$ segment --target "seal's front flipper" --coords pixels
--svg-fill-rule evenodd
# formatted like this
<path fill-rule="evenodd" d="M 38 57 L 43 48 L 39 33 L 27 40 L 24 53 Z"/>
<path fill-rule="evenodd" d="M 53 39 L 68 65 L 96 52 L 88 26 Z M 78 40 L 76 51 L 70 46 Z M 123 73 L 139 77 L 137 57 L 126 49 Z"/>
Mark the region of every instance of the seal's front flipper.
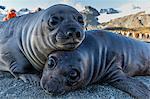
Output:
<path fill-rule="evenodd" d="M 119 79 L 115 81 L 109 83 L 111 84 L 111 85 L 119 89 L 128 93 L 134 97 L 138 99 L 150 99 L 150 89 L 149 91 L 148 87 L 138 80 L 131 77 L 124 77 L 121 79 Z"/>
<path fill-rule="evenodd" d="M 40 75 L 36 74 L 19 74 L 19 78 L 25 82 L 26 83 L 32 84 L 35 85 L 40 85 Z"/>

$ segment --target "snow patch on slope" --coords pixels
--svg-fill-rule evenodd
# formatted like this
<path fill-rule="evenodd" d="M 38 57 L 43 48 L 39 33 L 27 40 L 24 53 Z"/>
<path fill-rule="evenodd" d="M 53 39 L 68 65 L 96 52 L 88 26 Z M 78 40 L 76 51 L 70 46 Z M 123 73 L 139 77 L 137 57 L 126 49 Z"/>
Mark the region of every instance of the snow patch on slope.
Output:
<path fill-rule="evenodd" d="M 98 17 L 98 21 L 101 23 L 110 21 L 110 20 L 125 16 L 138 13 L 139 12 L 145 11 L 145 14 L 150 14 L 150 2 L 145 2 L 147 3 L 139 3 L 141 4 L 135 3 L 131 3 L 125 4 L 118 8 L 114 8 L 117 9 L 119 12 L 120 10 L 120 13 L 112 14 L 102 14 L 99 16 Z"/>

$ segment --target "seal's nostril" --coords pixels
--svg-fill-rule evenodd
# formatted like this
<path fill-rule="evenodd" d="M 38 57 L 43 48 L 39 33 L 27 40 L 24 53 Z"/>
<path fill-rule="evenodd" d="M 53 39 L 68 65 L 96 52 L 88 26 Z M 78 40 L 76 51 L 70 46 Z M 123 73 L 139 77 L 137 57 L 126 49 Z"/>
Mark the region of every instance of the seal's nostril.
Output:
<path fill-rule="evenodd" d="M 70 28 L 69 28 L 67 32 L 67 36 L 70 37 L 77 36 L 75 35 L 76 31 L 76 28 L 72 28 L 74 27 Z"/>
<path fill-rule="evenodd" d="M 71 37 L 76 38 L 80 38 L 82 34 L 81 33 L 80 31 L 75 28 L 69 28 L 69 32 L 68 30 L 67 33 L 66 33 L 69 38 Z"/>
<path fill-rule="evenodd" d="M 79 38 L 80 38 L 81 34 L 80 32 L 76 32 L 76 37 Z"/>

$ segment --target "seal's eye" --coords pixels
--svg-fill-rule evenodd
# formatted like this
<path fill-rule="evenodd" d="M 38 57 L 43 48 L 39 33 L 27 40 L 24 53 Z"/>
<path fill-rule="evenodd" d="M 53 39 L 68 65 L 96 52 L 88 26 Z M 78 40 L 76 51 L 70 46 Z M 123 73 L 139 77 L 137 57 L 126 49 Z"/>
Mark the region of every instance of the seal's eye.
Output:
<path fill-rule="evenodd" d="M 48 68 L 53 69 L 55 68 L 56 64 L 56 60 L 52 57 L 50 57 L 48 61 Z"/>
<path fill-rule="evenodd" d="M 79 71 L 75 69 L 73 69 L 69 71 L 68 76 L 69 76 L 69 80 L 72 82 L 77 81 L 79 77 Z"/>
<path fill-rule="evenodd" d="M 59 18 L 55 16 L 52 16 L 49 21 L 50 26 L 54 26 L 58 24 L 59 22 Z"/>
<path fill-rule="evenodd" d="M 84 21 L 82 16 L 79 16 L 78 18 L 78 22 L 82 24 L 84 24 Z"/>

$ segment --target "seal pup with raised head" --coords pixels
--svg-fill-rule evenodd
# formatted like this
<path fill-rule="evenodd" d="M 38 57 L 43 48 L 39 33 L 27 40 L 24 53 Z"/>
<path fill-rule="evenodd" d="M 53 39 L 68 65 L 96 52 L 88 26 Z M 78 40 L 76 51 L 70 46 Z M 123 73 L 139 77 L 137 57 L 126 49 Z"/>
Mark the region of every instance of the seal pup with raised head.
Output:
<path fill-rule="evenodd" d="M 76 50 L 72 51 L 57 51 L 50 54 L 43 70 L 43 74 L 40 83 L 43 89 L 47 92 L 55 94 L 61 94 L 65 92 L 71 91 L 94 83 L 102 82 L 106 82 L 115 87 L 121 90 L 126 92 L 135 97 L 141 99 L 150 99 L 150 91 L 146 85 L 145 85 L 141 82 L 131 77 L 131 76 L 142 75 L 150 75 L 150 44 L 143 42 L 139 41 L 109 32 L 105 31 L 98 30 L 94 30 L 92 31 L 88 31 L 86 32 L 86 36 L 83 42 L 82 43 Z"/>
<path fill-rule="evenodd" d="M 56 50 L 73 50 L 79 46 L 83 40 L 85 36 L 85 34 L 83 30 L 84 26 L 83 18 L 81 14 L 74 8 L 70 6 L 61 4 L 57 4 L 46 9 L 38 12 L 21 16 L 8 20 L 10 21 L 2 22 L 0 24 L 0 70 L 4 71 L 8 71 L 15 75 L 16 74 L 32 73 L 34 71 L 41 71 L 43 68 L 47 58 L 48 54 Z"/>

